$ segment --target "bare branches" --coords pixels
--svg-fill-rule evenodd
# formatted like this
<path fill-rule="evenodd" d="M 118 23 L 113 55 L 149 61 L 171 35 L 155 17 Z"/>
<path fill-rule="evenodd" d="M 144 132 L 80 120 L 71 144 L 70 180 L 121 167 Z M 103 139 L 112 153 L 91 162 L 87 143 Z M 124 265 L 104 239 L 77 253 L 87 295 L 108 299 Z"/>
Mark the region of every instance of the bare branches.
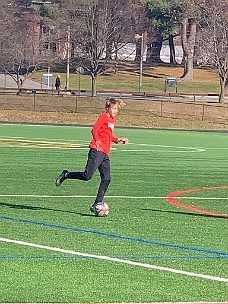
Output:
<path fill-rule="evenodd" d="M 222 103 L 224 100 L 225 93 L 227 89 L 228 85 L 228 2 L 224 0 L 213 0 L 209 2 L 211 3 L 206 3 L 204 7 L 204 24 L 203 24 L 201 40 L 204 46 L 204 51 L 205 55 L 212 64 L 217 67 L 220 80 L 220 94 L 219 101 Z"/>

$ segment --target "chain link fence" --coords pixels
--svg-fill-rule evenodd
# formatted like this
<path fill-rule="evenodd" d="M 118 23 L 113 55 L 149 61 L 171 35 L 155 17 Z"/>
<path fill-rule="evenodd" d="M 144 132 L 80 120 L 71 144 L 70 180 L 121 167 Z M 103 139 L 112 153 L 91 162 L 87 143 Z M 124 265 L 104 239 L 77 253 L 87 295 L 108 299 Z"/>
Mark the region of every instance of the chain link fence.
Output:
<path fill-rule="evenodd" d="M 34 90 L 21 94 L 5 92 L 1 91 L 0 100 L 0 109 L 5 110 L 15 110 L 30 111 L 49 112 L 84 113 L 90 113 L 97 114 L 104 110 L 105 98 L 98 98 L 86 96 L 80 96 L 71 92 L 65 92 L 59 95 L 55 92 L 38 92 Z M 137 99 L 123 98 L 127 105 L 120 111 L 131 115 L 141 115 L 180 119 L 190 120 L 205 121 L 215 123 L 228 124 L 228 105 L 215 102 L 176 101 L 162 99 L 162 96 L 160 100 L 144 99 L 141 98 Z"/>

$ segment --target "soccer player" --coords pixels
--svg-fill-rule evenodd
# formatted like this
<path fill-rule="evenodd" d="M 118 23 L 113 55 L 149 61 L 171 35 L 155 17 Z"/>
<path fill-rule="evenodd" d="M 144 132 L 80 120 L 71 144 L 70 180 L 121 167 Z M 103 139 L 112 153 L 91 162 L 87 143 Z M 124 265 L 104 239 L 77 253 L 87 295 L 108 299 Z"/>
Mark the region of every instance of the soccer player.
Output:
<path fill-rule="evenodd" d="M 111 147 L 112 142 L 118 144 L 116 143 L 128 144 L 129 141 L 128 138 L 121 138 L 115 137 L 113 132 L 116 122 L 115 118 L 117 114 L 119 109 L 125 105 L 121 99 L 109 98 L 106 102 L 106 111 L 100 114 L 100 115 L 92 129 L 92 139 L 89 145 L 89 150 L 87 162 L 84 172 L 70 172 L 67 170 L 63 170 L 61 174 L 57 177 L 56 182 L 56 186 L 60 186 L 65 179 L 74 179 L 87 181 L 91 179 L 97 169 L 98 169 L 100 174 L 101 180 L 98 190 L 96 198 L 93 204 L 90 208 L 91 211 L 95 213 L 95 205 L 100 202 L 102 202 L 111 180 L 110 171 L 110 162 L 109 155 Z"/>

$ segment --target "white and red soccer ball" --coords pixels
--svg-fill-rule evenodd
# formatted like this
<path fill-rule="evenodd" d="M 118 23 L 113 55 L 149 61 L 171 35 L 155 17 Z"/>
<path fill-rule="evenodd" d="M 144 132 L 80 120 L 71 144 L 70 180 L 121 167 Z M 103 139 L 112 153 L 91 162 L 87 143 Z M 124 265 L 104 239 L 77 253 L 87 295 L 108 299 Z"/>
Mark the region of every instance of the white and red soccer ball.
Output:
<path fill-rule="evenodd" d="M 101 217 L 106 217 L 108 215 L 109 211 L 109 206 L 104 202 L 100 202 L 96 204 L 95 207 L 95 212 L 96 216 Z"/>

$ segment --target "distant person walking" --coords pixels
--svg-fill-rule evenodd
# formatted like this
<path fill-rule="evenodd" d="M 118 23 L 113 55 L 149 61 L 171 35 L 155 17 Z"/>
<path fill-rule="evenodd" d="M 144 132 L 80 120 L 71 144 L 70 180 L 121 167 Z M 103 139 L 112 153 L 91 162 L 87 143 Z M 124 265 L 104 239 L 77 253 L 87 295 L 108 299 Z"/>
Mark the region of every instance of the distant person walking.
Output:
<path fill-rule="evenodd" d="M 55 87 L 58 92 L 58 94 L 59 94 L 61 87 L 61 81 L 60 76 L 59 74 L 56 78 L 55 85 Z"/>

